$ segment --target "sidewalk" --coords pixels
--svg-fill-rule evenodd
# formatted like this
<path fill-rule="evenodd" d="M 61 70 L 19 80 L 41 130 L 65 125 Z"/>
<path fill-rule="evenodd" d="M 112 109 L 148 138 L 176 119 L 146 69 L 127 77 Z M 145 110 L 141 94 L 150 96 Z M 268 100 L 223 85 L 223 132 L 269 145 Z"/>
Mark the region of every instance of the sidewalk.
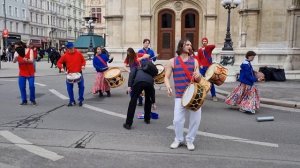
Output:
<path fill-rule="evenodd" d="M 272 81 L 256 83 L 261 96 L 261 102 L 267 104 L 275 105 L 294 108 L 300 108 L 300 80 L 288 80 L 284 82 L 278 82 Z M 10 62 L 1 62 L 0 78 L 13 78 L 18 77 L 18 64 Z M 37 71 L 35 76 L 50 76 L 59 75 L 57 68 L 50 68 L 51 64 L 46 61 L 48 60 L 44 60 L 36 63 Z M 220 86 L 216 86 L 217 93 L 226 96 L 240 83 L 238 82 L 234 82 L 230 83 L 225 83 Z M 91 61 L 87 61 L 86 66 L 85 73 L 94 73 L 95 71 Z M 123 67 L 123 62 L 114 62 L 109 65 L 112 67 Z"/>

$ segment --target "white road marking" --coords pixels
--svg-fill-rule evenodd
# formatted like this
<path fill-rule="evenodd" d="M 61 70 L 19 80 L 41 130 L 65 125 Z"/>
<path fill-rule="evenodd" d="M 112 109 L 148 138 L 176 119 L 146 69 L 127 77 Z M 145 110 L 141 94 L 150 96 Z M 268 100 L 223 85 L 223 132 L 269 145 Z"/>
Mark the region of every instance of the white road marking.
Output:
<path fill-rule="evenodd" d="M 68 100 L 69 98 L 55 90 L 56 89 L 49 89 L 49 91 L 53 93 L 55 95 L 64 100 Z"/>
<path fill-rule="evenodd" d="M 87 108 L 91 110 L 92 110 L 106 114 L 113 116 L 119 117 L 122 118 L 126 118 L 126 115 L 121 114 L 114 112 L 103 109 L 96 107 L 86 104 L 83 104 L 83 107 Z"/>
<path fill-rule="evenodd" d="M 43 87 L 47 86 L 47 85 L 35 82 L 35 84 Z"/>
<path fill-rule="evenodd" d="M 17 146 L 22 148 L 28 151 L 37 155 L 53 161 L 56 161 L 63 158 L 65 157 L 59 155 L 56 153 L 34 145 L 30 142 L 26 141 L 26 140 L 19 137 L 8 131 L 0 131 L 0 135 L 7 139 L 9 141 L 13 143 Z"/>
<path fill-rule="evenodd" d="M 17 80 L 10 79 L 12 80 L 6 79 L 1 79 L 1 81 L 16 82 Z"/>
<path fill-rule="evenodd" d="M 230 136 L 217 134 L 209 133 L 207 132 L 197 131 L 197 135 L 199 135 L 207 137 L 215 138 L 219 139 L 228 140 L 239 142 L 252 144 L 264 146 L 271 147 L 279 147 L 279 145 L 278 144 L 270 143 L 266 142 L 254 141 L 247 139 L 245 139 L 237 137 Z M 174 126 L 171 125 L 166 128 L 168 129 L 173 129 L 174 131 Z M 184 128 L 184 131 L 187 132 L 188 132 L 188 129 Z"/>

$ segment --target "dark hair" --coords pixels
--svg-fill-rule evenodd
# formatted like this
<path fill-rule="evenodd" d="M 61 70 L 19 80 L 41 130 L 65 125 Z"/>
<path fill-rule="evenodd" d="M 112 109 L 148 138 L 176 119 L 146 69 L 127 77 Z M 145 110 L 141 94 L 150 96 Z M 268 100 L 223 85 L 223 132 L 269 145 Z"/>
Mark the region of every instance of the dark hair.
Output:
<path fill-rule="evenodd" d="M 136 54 L 133 48 L 132 49 L 131 47 L 127 49 L 127 55 L 125 61 L 130 65 L 134 63 L 135 62 Z"/>
<path fill-rule="evenodd" d="M 256 56 L 256 53 L 253 51 L 248 51 L 245 56 L 247 59 L 251 56 Z"/>
<path fill-rule="evenodd" d="M 150 44 L 150 39 L 144 39 L 143 42 L 143 44 L 148 41 Z"/>
<path fill-rule="evenodd" d="M 183 39 L 178 42 L 178 43 L 176 52 L 178 56 L 182 54 L 183 52 L 183 48 L 184 44 L 188 41 L 191 41 L 188 39 Z"/>
<path fill-rule="evenodd" d="M 100 48 L 102 53 L 102 50 L 100 46 L 96 46 L 98 47 L 95 47 L 93 51 L 94 51 L 94 55 L 96 56 L 97 52 L 97 48 Z"/>
<path fill-rule="evenodd" d="M 14 43 L 14 45 L 18 45 L 18 46 L 26 48 L 26 44 L 25 43 L 21 41 L 18 41 Z"/>

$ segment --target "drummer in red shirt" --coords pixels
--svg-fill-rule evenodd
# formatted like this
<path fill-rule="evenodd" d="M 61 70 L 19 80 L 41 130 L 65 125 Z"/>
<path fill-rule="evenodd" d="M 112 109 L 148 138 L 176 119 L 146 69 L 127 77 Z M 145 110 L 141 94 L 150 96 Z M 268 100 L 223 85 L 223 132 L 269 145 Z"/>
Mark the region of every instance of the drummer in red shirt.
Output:
<path fill-rule="evenodd" d="M 84 98 L 83 99 L 84 91 L 84 79 L 82 74 L 82 70 L 85 69 L 86 62 L 83 56 L 79 51 L 74 48 L 74 44 L 72 42 L 68 42 L 66 45 L 67 51 L 59 60 L 57 63 L 58 68 L 63 72 L 64 71 L 63 64 L 65 64 L 67 73 L 80 73 L 81 75 L 81 79 L 78 83 L 79 92 L 79 96 L 78 100 L 79 102 L 79 106 L 82 106 Z M 75 84 L 67 82 L 66 80 L 67 89 L 70 100 L 68 106 L 71 106 L 76 105 L 75 98 L 74 100 L 73 85 Z"/>
<path fill-rule="evenodd" d="M 212 63 L 212 52 L 215 47 L 215 45 L 208 45 L 208 40 L 205 36 L 203 39 L 202 37 L 202 47 L 198 49 L 198 56 L 196 57 L 200 66 L 200 72 L 204 77 L 208 68 Z M 211 83 L 211 93 L 213 101 L 218 101 L 217 96 L 216 98 L 216 93 L 215 88 L 213 83 Z"/>

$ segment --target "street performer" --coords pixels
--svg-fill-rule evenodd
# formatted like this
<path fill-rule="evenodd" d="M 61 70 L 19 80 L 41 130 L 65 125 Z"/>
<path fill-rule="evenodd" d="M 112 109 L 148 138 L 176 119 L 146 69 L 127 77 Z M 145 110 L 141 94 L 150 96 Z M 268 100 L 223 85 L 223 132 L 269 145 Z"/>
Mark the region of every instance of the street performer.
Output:
<path fill-rule="evenodd" d="M 165 84 L 167 88 L 168 95 L 171 96 L 173 92 L 170 83 L 170 77 L 173 72 L 173 77 L 175 86 L 175 90 L 176 94 L 174 110 L 174 118 L 173 122 L 175 133 L 175 137 L 174 141 L 170 146 L 170 148 L 174 149 L 184 144 L 183 132 L 185 120 L 185 114 L 190 111 L 189 125 L 189 129 L 188 133 L 185 138 L 187 148 L 191 151 L 195 149 L 195 147 L 193 143 L 195 139 L 197 131 L 200 125 L 201 115 L 201 107 L 196 111 L 194 111 L 184 108 L 181 103 L 182 97 L 185 90 L 191 82 L 192 80 L 199 81 L 201 76 L 199 70 L 198 62 L 193 58 L 191 53 L 192 49 L 192 43 L 188 40 L 180 40 L 178 44 L 176 52 L 178 56 L 169 60 L 169 62 L 166 68 L 166 72 L 164 80 Z"/>
<path fill-rule="evenodd" d="M 212 52 L 215 47 L 215 45 L 208 45 L 208 40 L 205 36 L 203 39 L 202 37 L 202 47 L 198 49 L 198 54 L 196 58 L 197 58 L 200 68 L 200 73 L 203 75 L 201 76 L 205 76 L 205 74 L 210 65 L 212 65 Z M 212 100 L 214 101 L 218 101 L 216 94 L 215 87 L 213 83 L 211 83 L 211 92 Z"/>
<path fill-rule="evenodd" d="M 78 100 L 79 102 L 79 106 L 82 106 L 82 103 L 84 99 L 83 97 L 84 93 L 84 79 L 82 74 L 82 70 L 85 69 L 86 62 L 83 56 L 79 51 L 74 48 L 74 44 L 72 42 L 68 42 L 66 45 L 67 51 L 59 60 L 57 63 L 58 68 L 63 72 L 64 71 L 63 64 L 65 64 L 67 73 L 79 73 L 81 74 L 80 78 L 81 78 L 78 83 L 79 92 L 79 96 Z M 71 106 L 76 105 L 75 98 L 74 100 L 73 86 L 74 84 L 67 81 L 66 80 L 67 89 L 69 97 L 69 102 L 68 106 Z"/>

